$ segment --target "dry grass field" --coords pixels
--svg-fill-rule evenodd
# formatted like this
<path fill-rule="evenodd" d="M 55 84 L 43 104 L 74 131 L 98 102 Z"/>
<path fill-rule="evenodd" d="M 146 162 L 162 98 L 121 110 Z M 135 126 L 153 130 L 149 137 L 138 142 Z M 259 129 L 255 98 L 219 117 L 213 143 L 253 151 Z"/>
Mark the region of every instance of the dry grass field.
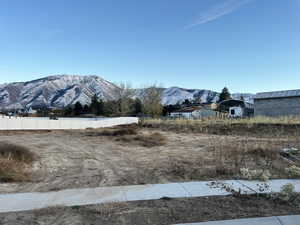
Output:
<path fill-rule="evenodd" d="M 141 121 L 141 126 L 151 128 L 156 128 L 164 130 L 179 132 L 198 133 L 202 133 L 222 135 L 235 135 L 239 136 L 260 137 L 266 137 L 270 138 L 281 137 L 295 137 L 300 136 L 300 117 L 285 117 L 279 118 L 257 117 L 252 118 L 238 119 L 207 119 L 197 120 L 175 119 L 169 119 L 165 120 L 159 119 L 145 119 Z"/>
<path fill-rule="evenodd" d="M 145 121 L 139 126 L 127 126 L 108 129 L 92 129 L 68 131 L 46 131 L 24 132 L 4 131 L 0 133 L 0 143 L 10 143 L 25 148 L 35 156 L 33 160 L 26 164 L 26 179 L 2 179 L 0 185 L 0 193 L 42 191 L 50 191 L 71 188 L 76 188 L 157 183 L 200 180 L 229 179 L 239 178 L 246 179 L 293 178 L 300 177 L 300 164 L 297 155 L 300 145 L 297 127 L 297 120 L 294 124 L 286 121 L 281 123 L 269 122 L 266 129 L 258 130 L 252 135 L 247 135 L 250 130 L 265 123 L 254 123 L 235 120 L 231 122 L 193 121 L 174 121 L 173 125 L 170 121 Z M 282 149 L 293 149 L 295 155 L 282 154 Z M 0 158 L 5 160 L 7 155 L 1 154 L 2 145 L 0 145 Z M 212 133 L 200 128 L 207 125 Z M 230 132 L 223 134 L 228 128 L 230 127 Z M 285 126 L 278 128 L 278 124 Z M 233 126 L 238 123 L 238 127 Z M 220 131 L 219 126 L 223 127 Z"/>

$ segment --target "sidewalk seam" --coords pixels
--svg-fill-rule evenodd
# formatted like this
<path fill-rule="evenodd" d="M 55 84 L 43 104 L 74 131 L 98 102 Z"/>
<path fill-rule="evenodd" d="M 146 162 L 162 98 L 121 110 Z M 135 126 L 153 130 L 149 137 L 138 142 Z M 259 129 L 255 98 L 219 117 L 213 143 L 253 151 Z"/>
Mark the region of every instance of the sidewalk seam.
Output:
<path fill-rule="evenodd" d="M 278 216 L 274 217 L 278 220 L 281 225 L 285 225 L 284 224 Z"/>
<path fill-rule="evenodd" d="M 188 195 L 188 197 L 192 197 L 192 194 L 186 189 L 182 183 L 178 183 L 184 190 L 184 192 L 185 190 Z"/>
<path fill-rule="evenodd" d="M 251 188 L 246 185 L 239 180 L 234 180 L 237 182 L 251 191 L 252 191 L 257 194 L 258 194 L 258 192 Z"/>

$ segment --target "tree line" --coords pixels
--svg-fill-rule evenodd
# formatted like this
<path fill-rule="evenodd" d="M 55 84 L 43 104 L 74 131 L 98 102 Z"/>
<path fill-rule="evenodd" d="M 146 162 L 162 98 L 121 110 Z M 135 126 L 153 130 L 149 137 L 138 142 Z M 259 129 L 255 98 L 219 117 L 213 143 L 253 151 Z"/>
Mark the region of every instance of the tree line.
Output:
<path fill-rule="evenodd" d="M 111 117 L 122 116 L 144 116 L 155 117 L 166 116 L 173 112 L 182 108 L 183 107 L 195 104 L 201 104 L 201 99 L 195 99 L 192 101 L 187 98 L 184 102 L 173 105 L 167 105 L 163 106 L 161 103 L 163 88 L 156 85 L 152 85 L 143 89 L 137 90 L 133 89 L 129 84 L 120 83 L 114 91 L 113 95 L 114 99 L 104 101 L 104 99 L 96 95 L 91 98 L 90 104 L 83 105 L 79 102 L 62 110 L 51 110 L 52 114 L 59 116 L 78 116 L 91 114 L 97 116 Z M 218 103 L 232 98 L 228 88 L 224 87 L 220 94 Z M 48 116 L 50 111 L 46 109 L 38 109 L 38 115 L 43 116 Z"/>
<path fill-rule="evenodd" d="M 122 84 L 113 92 L 114 99 L 105 101 L 100 97 L 96 95 L 93 96 L 89 105 L 83 105 L 79 102 L 76 102 L 75 105 L 66 108 L 62 111 L 63 116 L 79 116 L 85 114 L 92 114 L 98 116 L 112 117 L 117 116 L 146 116 L 157 117 L 162 115 L 163 111 L 163 107 L 161 101 L 162 93 L 163 89 L 155 85 L 150 86 L 145 88 L 139 93 L 128 84 Z"/>

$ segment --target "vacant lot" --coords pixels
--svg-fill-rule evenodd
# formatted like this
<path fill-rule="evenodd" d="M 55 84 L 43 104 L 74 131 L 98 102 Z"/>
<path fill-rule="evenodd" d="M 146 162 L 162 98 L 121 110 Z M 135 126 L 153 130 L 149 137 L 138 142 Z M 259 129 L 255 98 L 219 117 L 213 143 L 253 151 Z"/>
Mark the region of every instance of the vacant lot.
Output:
<path fill-rule="evenodd" d="M 184 181 L 239 178 L 254 179 L 282 178 L 290 177 L 295 178 L 300 176 L 299 162 L 292 157 L 283 157 L 280 151 L 285 148 L 299 148 L 299 139 L 293 136 L 271 137 L 266 138 L 228 135 L 214 135 L 197 132 L 181 133 L 158 128 L 123 127 L 112 129 L 90 129 L 79 131 L 69 131 L 1 132 L 0 137 L 0 142 L 11 143 L 26 147 L 39 158 L 31 164 L 31 181 L 19 182 L 0 183 L 0 193 L 42 191 L 50 191 L 69 188 L 75 188 L 156 183 Z"/>

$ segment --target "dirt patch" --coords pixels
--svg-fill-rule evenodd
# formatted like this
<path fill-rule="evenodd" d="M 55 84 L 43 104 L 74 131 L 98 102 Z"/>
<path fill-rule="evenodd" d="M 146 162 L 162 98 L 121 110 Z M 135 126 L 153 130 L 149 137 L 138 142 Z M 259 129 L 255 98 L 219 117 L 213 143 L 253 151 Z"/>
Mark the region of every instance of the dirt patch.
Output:
<path fill-rule="evenodd" d="M 104 205 L 99 205 L 79 207 L 63 207 L 51 208 L 28 212 L 12 213 L 0 214 L 0 223 L 4 225 L 47 224 L 59 225 L 68 224 L 81 224 L 90 225 L 94 224 L 111 225 L 142 225 L 165 225 L 181 223 L 188 223 L 245 218 L 278 216 L 291 215 L 300 213 L 300 208 L 295 207 L 278 201 L 272 200 L 262 196 L 247 196 L 238 198 L 230 196 L 228 197 L 210 197 L 202 198 L 180 199 L 146 201 L 123 203 L 115 203 Z"/>

